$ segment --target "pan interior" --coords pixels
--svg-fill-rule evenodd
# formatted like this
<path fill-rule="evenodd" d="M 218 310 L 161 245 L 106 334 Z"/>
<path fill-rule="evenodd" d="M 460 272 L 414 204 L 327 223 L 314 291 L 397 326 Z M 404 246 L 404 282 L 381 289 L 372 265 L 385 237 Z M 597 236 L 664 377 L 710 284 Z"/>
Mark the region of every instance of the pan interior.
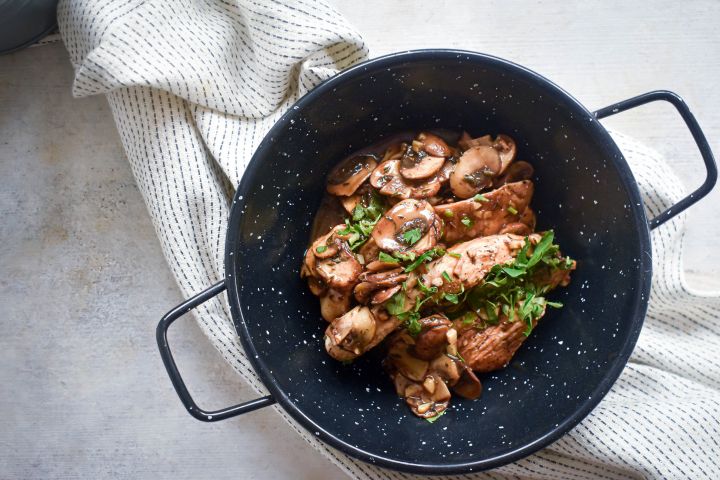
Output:
<path fill-rule="evenodd" d="M 586 415 L 610 387 L 624 365 L 638 335 L 647 302 L 651 255 L 645 218 L 631 173 L 605 129 L 577 102 L 537 75 L 508 63 L 477 54 L 434 51 L 392 56 L 347 71 L 309 94 L 277 124 L 259 148 L 240 185 L 233 210 L 227 244 L 230 300 L 242 340 L 261 376 L 280 402 L 310 430 L 354 455 L 402 470 L 445 472 L 490 467 L 513 460 L 552 441 Z M 465 129 L 473 135 L 507 133 L 518 142 L 518 158 L 532 163 L 536 170 L 536 192 L 533 202 L 541 229 L 553 228 L 563 251 L 579 261 L 570 287 L 551 293 L 552 300 L 564 302 L 564 309 L 549 311 L 506 369 L 481 377 L 485 391 L 478 401 L 453 398 L 449 412 L 433 424 L 413 416 L 397 395 L 373 353 L 346 367 L 330 358 L 321 345 L 326 324 L 320 316 L 318 302 L 298 275 L 314 215 L 324 191 L 324 176 L 337 161 L 353 151 L 401 130 L 430 128 Z"/>

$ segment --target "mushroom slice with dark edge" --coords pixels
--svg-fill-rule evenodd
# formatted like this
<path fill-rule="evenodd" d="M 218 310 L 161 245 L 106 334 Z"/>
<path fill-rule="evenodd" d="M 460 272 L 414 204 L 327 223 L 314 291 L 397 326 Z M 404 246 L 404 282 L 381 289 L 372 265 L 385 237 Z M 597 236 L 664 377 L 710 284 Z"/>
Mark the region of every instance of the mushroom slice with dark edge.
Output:
<path fill-rule="evenodd" d="M 509 167 L 498 177 L 497 177 L 493 183 L 494 188 L 507 184 L 531 179 L 534 173 L 534 168 L 528 162 L 522 161 L 516 161 L 509 165 Z"/>
<path fill-rule="evenodd" d="M 408 278 L 407 274 L 402 272 L 402 268 L 393 268 L 395 269 L 378 272 L 364 272 L 358 278 L 359 282 L 354 289 L 354 294 L 357 301 L 362 304 L 368 303 L 372 294 L 377 291 L 398 286 Z M 373 303 L 383 303 L 374 300 Z"/>
<path fill-rule="evenodd" d="M 401 322 L 397 317 L 388 315 L 381 306 L 377 306 L 372 309 L 364 306 L 358 306 L 343 315 L 333 320 L 327 328 L 325 334 L 325 348 L 329 355 L 339 361 L 350 361 L 365 353 L 377 345 L 399 326 Z"/>
<path fill-rule="evenodd" d="M 468 150 L 474 147 L 481 146 L 491 146 L 499 153 L 502 164 L 501 173 L 514 161 L 516 154 L 516 145 L 513 139 L 507 135 L 500 134 L 494 139 L 489 135 L 487 135 L 473 139 L 467 132 L 463 132 L 458 142 L 458 146 L 464 150 Z"/>
<path fill-rule="evenodd" d="M 400 159 L 392 159 L 383 162 L 375 168 L 370 177 L 370 182 L 372 186 L 379 190 L 381 194 L 397 198 L 405 199 L 410 197 L 412 190 L 411 188 L 402 177 L 400 173 Z"/>
<path fill-rule="evenodd" d="M 351 157 L 343 161 L 332 170 L 328 176 L 327 181 L 327 191 L 332 194 L 339 196 L 351 196 L 365 180 L 370 176 L 377 165 L 377 160 L 374 155 L 366 154 Z"/>
<path fill-rule="evenodd" d="M 493 147 L 485 146 L 472 147 L 464 152 L 459 159 L 449 179 L 451 188 L 454 194 L 460 198 L 469 198 L 492 185 L 495 177 L 502 171 L 502 163 L 500 159 L 500 154 Z"/>
<path fill-rule="evenodd" d="M 408 199 L 398 203 L 384 214 L 375 226 L 371 235 L 378 247 L 387 252 L 413 252 L 418 255 L 434 247 L 442 234 L 442 222 L 435 214 L 432 205 L 423 200 Z"/>
<path fill-rule="evenodd" d="M 505 184 L 499 188 L 472 198 L 447 204 L 435 205 L 435 213 L 444 220 L 444 241 L 449 244 L 478 237 L 503 233 L 508 226 L 515 223 L 525 223 L 532 232 L 534 225 L 534 214 L 527 211 L 534 192 L 534 186 L 530 180 Z"/>
<path fill-rule="evenodd" d="M 422 132 L 417 137 L 411 144 L 407 146 L 401 159 L 400 170 L 401 174 L 407 179 L 414 180 L 429 178 L 437 173 L 443 165 L 446 157 L 451 155 L 451 148 L 439 137 L 433 134 Z"/>
<path fill-rule="evenodd" d="M 374 316 L 368 307 L 360 306 L 356 307 L 333 321 L 326 331 L 325 344 L 328 353 L 339 361 L 352 360 L 364 352 L 367 346 L 372 340 L 375 334 L 376 324 Z"/>

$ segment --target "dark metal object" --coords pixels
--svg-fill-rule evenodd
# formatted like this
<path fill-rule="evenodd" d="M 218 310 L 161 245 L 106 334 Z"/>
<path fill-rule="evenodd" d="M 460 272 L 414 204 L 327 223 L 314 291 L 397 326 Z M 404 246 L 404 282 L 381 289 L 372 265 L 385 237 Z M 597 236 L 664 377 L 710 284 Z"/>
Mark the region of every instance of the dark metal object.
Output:
<path fill-rule="evenodd" d="M 452 474 L 493 468 L 520 459 L 553 442 L 582 420 L 602 399 L 622 371 L 639 335 L 647 308 L 652 268 L 649 226 L 634 177 L 613 139 L 596 119 L 658 98 L 673 102 L 690 127 L 704 157 L 709 175 L 703 187 L 652 222 L 653 228 L 704 196 L 716 182 L 714 159 L 692 115 L 668 93 L 652 93 L 591 113 L 571 96 L 540 75 L 505 60 L 471 52 L 448 50 L 425 50 L 389 55 L 347 69 L 305 95 L 276 123 L 259 146 L 236 191 L 227 232 L 225 258 L 226 284 L 218 284 L 169 313 L 158 328 L 158 339 L 165 364 L 183 402 L 197 419 L 210 420 L 192 412 L 196 408 L 179 376 L 163 336 L 168 324 L 187 310 L 227 288 L 232 316 L 247 357 L 275 400 L 307 430 L 342 451 L 370 463 L 413 473 Z M 506 369 L 482 377 L 486 392 L 478 402 L 454 399 L 450 412 L 432 425 L 411 415 L 379 368 L 373 352 L 346 367 L 327 357 L 321 344 L 325 323 L 320 319 L 317 303 L 297 274 L 309 236 L 310 223 L 323 193 L 323 178 L 340 158 L 397 130 L 425 129 L 429 126 L 481 133 L 507 133 L 518 139 L 518 155 L 534 165 L 538 180 L 533 205 L 544 228 L 553 228 L 564 251 L 579 261 L 571 286 L 552 295 L 566 305 L 562 310 L 549 312 Z M 244 412 L 226 408 L 225 417 Z"/>
<path fill-rule="evenodd" d="M 680 213 L 707 195 L 716 184 L 718 175 L 716 163 L 712 152 L 704 134 L 694 116 L 690 111 L 683 99 L 675 93 L 668 91 L 660 90 L 646 93 L 614 104 L 594 112 L 595 116 L 600 119 L 655 101 L 666 101 L 672 104 L 680 114 L 691 133 L 699 149 L 706 168 L 706 178 L 703 184 L 696 190 L 671 207 L 662 212 L 650 221 L 650 229 L 656 228 Z"/>
<path fill-rule="evenodd" d="M 56 14 L 57 0 L 0 0 L 0 55 L 13 52 L 35 43 L 44 37 L 56 27 Z"/>
<path fill-rule="evenodd" d="M 208 422 L 218 421 L 262 408 L 274 404 L 275 400 L 269 395 L 216 411 L 206 411 L 197 406 L 186 387 L 182 379 L 172 355 L 167 339 L 167 331 L 173 322 L 196 307 L 226 290 L 225 280 L 219 282 L 174 308 L 163 317 L 156 328 L 156 337 L 163 362 L 179 397 L 190 414 L 197 419 Z"/>

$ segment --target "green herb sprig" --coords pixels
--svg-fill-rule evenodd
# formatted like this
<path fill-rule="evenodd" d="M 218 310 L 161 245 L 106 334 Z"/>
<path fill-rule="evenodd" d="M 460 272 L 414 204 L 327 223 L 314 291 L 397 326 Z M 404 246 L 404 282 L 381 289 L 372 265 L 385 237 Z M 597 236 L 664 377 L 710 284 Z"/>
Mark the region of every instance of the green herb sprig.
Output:
<path fill-rule="evenodd" d="M 384 213 L 386 208 L 383 201 L 377 193 L 373 191 L 369 198 L 368 206 L 363 205 L 362 201 L 357 204 L 353 210 L 351 217 L 345 219 L 345 228 L 338 231 L 338 235 L 349 235 L 347 242 L 351 250 L 355 251 L 363 245 L 369 238 L 373 229 Z"/>

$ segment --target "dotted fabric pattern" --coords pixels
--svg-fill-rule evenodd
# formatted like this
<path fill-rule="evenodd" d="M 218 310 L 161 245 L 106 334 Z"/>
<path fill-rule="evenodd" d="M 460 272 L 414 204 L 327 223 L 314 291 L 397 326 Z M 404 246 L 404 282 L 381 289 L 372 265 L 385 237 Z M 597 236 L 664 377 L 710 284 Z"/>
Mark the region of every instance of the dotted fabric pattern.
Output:
<path fill-rule="evenodd" d="M 60 1 L 58 16 L 61 33 L 75 69 L 74 96 L 106 94 L 126 153 L 153 222 L 165 256 L 184 295 L 191 296 L 223 278 L 224 239 L 232 193 L 262 137 L 289 106 L 310 89 L 338 71 L 369 57 L 360 35 L 331 6 L 319 1 L 107 0 Z M 682 267 L 683 214 L 652 232 L 654 274 L 648 314 L 637 347 L 619 380 L 598 407 L 570 433 L 535 455 L 493 471 L 451 478 L 623 479 L 628 478 L 720 478 L 720 314 L 720 295 L 695 293 L 685 284 Z M 656 214 L 684 195 L 680 182 L 658 154 L 625 136 L 613 134 L 636 176 L 649 216 Z M 202 329 L 221 354 L 259 394 L 268 394 L 242 351 L 224 295 L 202 305 L 194 313 Z M 302 428 L 279 407 L 274 407 L 297 433 L 350 476 L 357 479 L 416 478 L 357 461 L 325 445 Z"/>

